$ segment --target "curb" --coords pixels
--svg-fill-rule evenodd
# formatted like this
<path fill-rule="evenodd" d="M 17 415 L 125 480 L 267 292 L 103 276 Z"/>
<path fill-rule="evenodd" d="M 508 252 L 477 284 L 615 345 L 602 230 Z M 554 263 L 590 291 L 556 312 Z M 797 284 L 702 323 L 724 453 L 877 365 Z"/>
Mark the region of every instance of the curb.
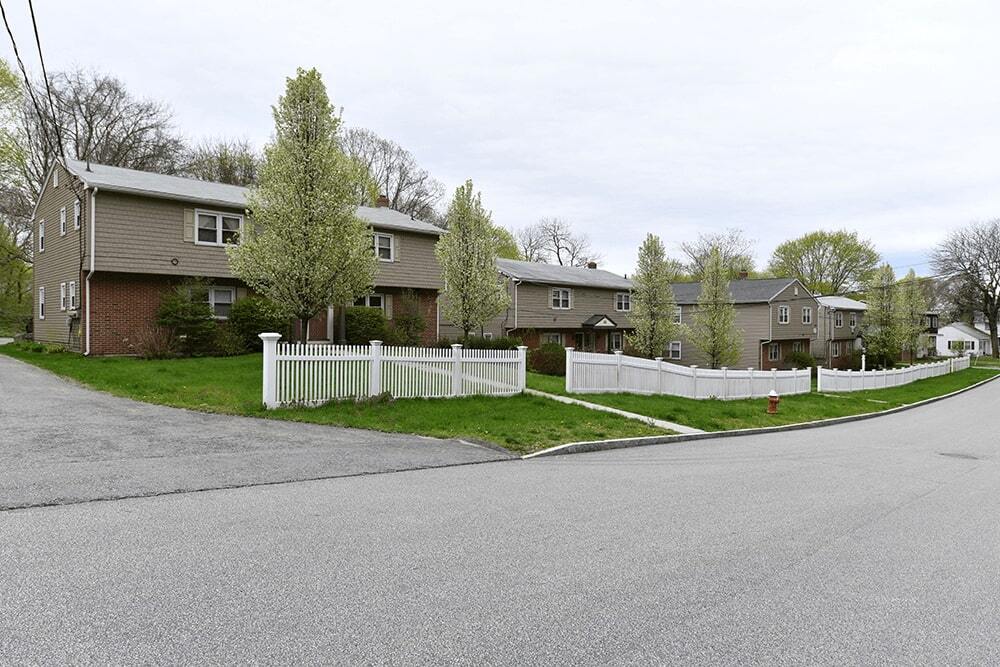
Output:
<path fill-rule="evenodd" d="M 597 441 L 588 441 L 564 444 L 522 456 L 521 459 L 526 459 L 619 449 L 719 438 L 728 438 L 780 432 L 810 429 L 865 420 L 898 413 L 950 398 L 1000 379 L 1000 372 L 993 376 L 969 386 L 944 395 L 933 397 L 909 404 L 881 411 L 778 426 L 728 430 L 724 431 L 617 439 Z"/>

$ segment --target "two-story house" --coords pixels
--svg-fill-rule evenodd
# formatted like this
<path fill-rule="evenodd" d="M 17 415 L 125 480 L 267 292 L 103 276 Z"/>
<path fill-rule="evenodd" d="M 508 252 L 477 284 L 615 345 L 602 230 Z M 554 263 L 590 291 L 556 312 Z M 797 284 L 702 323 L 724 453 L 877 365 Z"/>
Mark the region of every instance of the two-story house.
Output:
<path fill-rule="evenodd" d="M 820 305 L 819 332 L 813 346 L 813 355 L 821 364 L 831 368 L 844 368 L 850 366 L 852 356 L 855 350 L 860 350 L 863 346 L 861 328 L 863 318 L 868 306 L 863 302 L 843 296 L 817 296 Z"/>
<path fill-rule="evenodd" d="M 87 354 L 133 354 L 137 340 L 153 326 L 162 295 L 185 278 L 198 277 L 210 281 L 209 303 L 218 318 L 224 319 L 235 301 L 248 295 L 247 287 L 231 274 L 225 247 L 239 242 L 239 234 L 246 223 L 246 188 L 235 186 L 70 160 L 51 168 L 33 213 L 35 247 L 34 280 L 35 299 L 34 334 L 37 341 L 61 344 Z M 387 208 L 359 207 L 357 214 L 373 227 L 373 249 L 380 262 L 373 293 L 365 298 L 363 304 L 383 309 L 391 320 L 393 298 L 408 288 L 417 295 L 427 323 L 425 338 L 430 343 L 435 337 L 440 274 L 433 250 L 441 229 Z M 334 336 L 335 324 L 332 309 L 310 329 L 311 338 L 328 339 Z"/>

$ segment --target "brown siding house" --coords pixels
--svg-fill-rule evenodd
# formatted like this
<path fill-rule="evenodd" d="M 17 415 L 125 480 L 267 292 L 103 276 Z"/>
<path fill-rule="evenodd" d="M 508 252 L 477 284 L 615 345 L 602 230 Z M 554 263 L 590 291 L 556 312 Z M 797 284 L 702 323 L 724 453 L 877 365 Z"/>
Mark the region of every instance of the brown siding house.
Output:
<path fill-rule="evenodd" d="M 33 221 L 36 241 L 34 339 L 63 345 L 88 354 L 132 354 L 143 335 L 151 329 L 162 295 L 185 278 L 200 277 L 211 282 L 210 303 L 222 319 L 229 304 L 247 295 L 248 289 L 230 273 L 225 248 L 244 225 L 246 188 L 70 160 L 54 167 L 40 195 Z M 409 288 L 417 296 L 427 323 L 425 339 L 432 342 L 436 334 L 436 300 L 441 278 L 434 255 L 434 245 L 442 232 L 439 228 L 386 208 L 359 207 L 357 214 L 371 225 L 380 261 L 373 294 L 364 300 L 365 304 L 382 308 L 391 319 L 393 299 Z M 331 308 L 310 326 L 310 339 L 329 340 L 335 329 Z M 61 223 L 63 209 L 68 217 L 64 235 Z M 76 205 L 81 209 L 79 225 L 74 215 Z"/>

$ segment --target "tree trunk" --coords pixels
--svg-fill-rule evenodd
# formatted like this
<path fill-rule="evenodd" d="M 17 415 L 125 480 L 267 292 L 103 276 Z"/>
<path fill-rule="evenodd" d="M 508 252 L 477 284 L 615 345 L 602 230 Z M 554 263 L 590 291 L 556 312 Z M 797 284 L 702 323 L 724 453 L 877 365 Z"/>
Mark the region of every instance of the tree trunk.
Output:
<path fill-rule="evenodd" d="M 998 342 L 998 320 L 997 313 L 994 312 L 987 315 L 989 324 L 991 344 L 991 356 L 995 358 L 1000 358 L 1000 342 Z"/>
<path fill-rule="evenodd" d="M 308 327 L 310 318 L 306 318 L 300 317 L 299 319 L 300 327 L 298 341 L 304 343 L 308 341 Z"/>

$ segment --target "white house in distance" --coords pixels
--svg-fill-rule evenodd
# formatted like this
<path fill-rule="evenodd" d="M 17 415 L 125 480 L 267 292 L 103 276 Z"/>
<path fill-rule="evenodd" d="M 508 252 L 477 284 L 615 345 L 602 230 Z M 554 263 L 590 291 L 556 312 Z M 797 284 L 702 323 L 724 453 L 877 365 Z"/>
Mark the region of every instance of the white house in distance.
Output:
<path fill-rule="evenodd" d="M 938 356 L 987 355 L 992 353 L 989 334 L 964 322 L 954 322 L 939 329 L 936 340 L 937 352 Z"/>

